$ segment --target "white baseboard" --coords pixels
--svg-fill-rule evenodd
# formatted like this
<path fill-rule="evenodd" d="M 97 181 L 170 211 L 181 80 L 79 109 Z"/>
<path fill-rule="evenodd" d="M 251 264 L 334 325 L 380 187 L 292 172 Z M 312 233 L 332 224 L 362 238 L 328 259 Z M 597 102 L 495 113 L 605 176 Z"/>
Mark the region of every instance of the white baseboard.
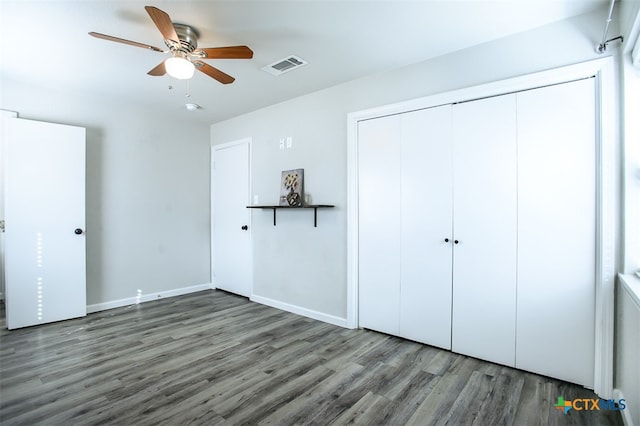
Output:
<path fill-rule="evenodd" d="M 133 297 L 111 301 L 88 305 L 87 306 L 87 314 L 125 306 L 142 303 L 163 298 L 178 296 L 205 290 L 209 290 L 214 288 L 211 283 L 196 285 L 154 293 L 144 294 L 140 294 Z"/>
<path fill-rule="evenodd" d="M 251 301 L 262 304 L 296 314 L 342 327 L 348 328 L 347 319 L 304 308 L 268 298 L 255 295 L 250 296 Z"/>
<path fill-rule="evenodd" d="M 634 426 L 631 410 L 628 403 L 626 404 L 626 408 L 620 411 L 623 420 L 624 426 Z M 614 400 L 618 401 L 621 399 L 625 399 L 624 395 L 620 389 L 614 388 L 613 393 Z M 634 408 L 639 409 L 638 406 Z M 635 407 L 630 407 L 633 408 Z"/>

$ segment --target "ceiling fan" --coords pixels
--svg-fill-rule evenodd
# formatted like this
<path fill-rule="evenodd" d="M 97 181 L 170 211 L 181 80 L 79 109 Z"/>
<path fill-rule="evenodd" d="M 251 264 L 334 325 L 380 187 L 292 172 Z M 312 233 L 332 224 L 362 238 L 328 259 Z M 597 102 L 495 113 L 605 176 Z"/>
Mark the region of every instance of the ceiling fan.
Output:
<path fill-rule="evenodd" d="M 178 79 L 188 79 L 192 77 L 195 69 L 213 78 L 223 84 L 228 84 L 234 82 L 235 78 L 202 61 L 202 59 L 249 59 L 253 57 L 253 52 L 248 46 L 234 46 L 207 48 L 198 48 L 197 42 L 199 35 L 196 29 L 188 25 L 173 23 L 167 13 L 153 6 L 145 6 L 145 9 L 162 35 L 165 43 L 169 50 L 165 50 L 145 44 L 95 32 L 88 32 L 91 36 L 102 39 L 140 47 L 162 53 L 170 53 L 170 57 L 159 64 L 147 73 L 152 76 L 162 76 L 166 74 Z"/>

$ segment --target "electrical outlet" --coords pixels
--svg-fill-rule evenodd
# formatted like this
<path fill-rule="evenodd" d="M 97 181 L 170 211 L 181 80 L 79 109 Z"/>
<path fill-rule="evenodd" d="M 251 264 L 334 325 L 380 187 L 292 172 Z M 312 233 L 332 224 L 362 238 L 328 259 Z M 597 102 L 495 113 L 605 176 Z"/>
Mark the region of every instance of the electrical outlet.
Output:
<path fill-rule="evenodd" d="M 259 203 L 259 197 L 258 195 L 254 195 L 253 198 L 253 203 L 254 205 L 258 205 Z"/>

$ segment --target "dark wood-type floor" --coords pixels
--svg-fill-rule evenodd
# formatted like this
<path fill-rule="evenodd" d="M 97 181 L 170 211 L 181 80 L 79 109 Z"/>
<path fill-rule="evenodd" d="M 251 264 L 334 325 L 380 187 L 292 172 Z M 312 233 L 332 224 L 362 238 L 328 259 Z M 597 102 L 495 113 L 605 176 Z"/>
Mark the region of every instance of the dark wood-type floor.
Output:
<path fill-rule="evenodd" d="M 4 322 L 0 323 L 0 424 L 5 425 L 73 425 L 108 424 L 120 425 L 249 424 L 385 425 L 470 424 L 484 425 L 591 424 L 621 424 L 620 414 L 612 411 L 574 412 L 565 415 L 552 407 L 560 395 L 566 399 L 595 398 L 594 393 L 574 385 L 482 361 L 372 331 L 344 329 L 250 302 L 246 299 L 218 291 L 208 291 L 90 314 L 84 318 L 7 332 Z"/>

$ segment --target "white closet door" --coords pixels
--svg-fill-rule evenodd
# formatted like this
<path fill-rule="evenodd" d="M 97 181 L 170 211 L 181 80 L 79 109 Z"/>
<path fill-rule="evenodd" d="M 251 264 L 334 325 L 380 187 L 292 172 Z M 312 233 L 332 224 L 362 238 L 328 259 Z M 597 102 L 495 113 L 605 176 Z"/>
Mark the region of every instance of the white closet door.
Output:
<path fill-rule="evenodd" d="M 360 122 L 358 128 L 359 203 L 359 326 L 396 335 L 399 335 L 400 237 L 400 207 L 401 197 L 400 174 L 400 117 L 396 115 Z"/>
<path fill-rule="evenodd" d="M 518 94 L 518 165 L 519 174 L 518 195 L 519 222 L 518 227 L 518 251 L 517 346 L 516 367 L 593 387 L 594 367 L 594 335 L 596 207 L 596 161 L 594 80 L 590 79 L 524 92 Z"/>
<path fill-rule="evenodd" d="M 213 285 L 217 288 L 247 297 L 252 296 L 253 280 L 251 231 L 247 228 L 250 224 L 250 210 L 246 208 L 250 202 L 250 182 L 251 140 L 248 139 L 212 147 L 212 271 Z M 233 181 L 233 185 L 228 184 Z"/>
<path fill-rule="evenodd" d="M 452 189 L 451 105 L 401 114 L 402 148 L 401 171 L 401 276 L 400 299 L 400 332 L 403 337 L 447 349 L 451 349 L 451 339 Z"/>
<path fill-rule="evenodd" d="M 454 182 L 454 239 L 460 243 L 454 245 L 452 351 L 512 366 L 515 361 L 516 251 L 517 198 L 516 193 L 516 146 L 515 95 L 506 95 L 465 103 L 453 106 Z"/>

